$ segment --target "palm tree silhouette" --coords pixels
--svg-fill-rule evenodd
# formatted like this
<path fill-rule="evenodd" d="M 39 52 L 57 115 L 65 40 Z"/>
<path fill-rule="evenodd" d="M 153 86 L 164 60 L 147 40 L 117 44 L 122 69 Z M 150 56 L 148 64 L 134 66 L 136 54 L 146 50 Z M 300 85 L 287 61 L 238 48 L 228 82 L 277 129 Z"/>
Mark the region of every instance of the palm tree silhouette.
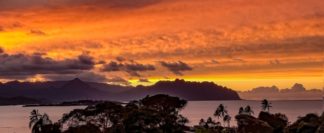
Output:
<path fill-rule="evenodd" d="M 37 111 L 39 110 L 32 110 L 30 114 L 30 118 L 29 127 L 30 128 L 32 129 L 32 133 L 42 133 L 42 129 L 45 125 L 49 125 L 53 123 L 52 122 L 49 118 L 49 117 L 46 113 L 42 115 Z"/>
<path fill-rule="evenodd" d="M 266 99 L 264 99 L 264 101 L 263 99 L 261 103 L 262 105 L 262 110 L 265 111 L 270 112 L 270 107 L 272 107 L 270 102 Z"/>
<path fill-rule="evenodd" d="M 204 119 L 200 119 L 199 126 L 204 127 L 206 127 L 206 123 Z"/>
<path fill-rule="evenodd" d="M 240 107 L 239 110 L 238 114 L 243 114 L 244 112 L 244 111 L 243 107 Z"/>
<path fill-rule="evenodd" d="M 220 104 L 217 108 L 214 114 L 214 117 L 215 115 L 218 119 L 223 117 L 227 114 L 227 110 L 226 110 L 224 105 L 222 104 Z"/>
<path fill-rule="evenodd" d="M 230 126 L 231 116 L 227 114 L 223 117 L 224 125 L 226 122 L 229 128 Z"/>
<path fill-rule="evenodd" d="M 215 127 L 219 125 L 219 123 L 217 123 L 210 117 L 209 116 L 206 122 L 207 127 L 213 127 L 211 128 Z"/>
<path fill-rule="evenodd" d="M 249 115 L 255 114 L 254 113 L 252 109 L 248 104 L 244 109 L 244 113 L 248 114 Z"/>
<path fill-rule="evenodd" d="M 219 120 L 219 118 L 223 118 L 224 123 L 225 125 L 225 123 L 224 119 L 227 114 L 228 116 L 228 112 L 223 104 L 220 104 L 217 108 L 214 114 L 214 116 L 218 118 Z"/>

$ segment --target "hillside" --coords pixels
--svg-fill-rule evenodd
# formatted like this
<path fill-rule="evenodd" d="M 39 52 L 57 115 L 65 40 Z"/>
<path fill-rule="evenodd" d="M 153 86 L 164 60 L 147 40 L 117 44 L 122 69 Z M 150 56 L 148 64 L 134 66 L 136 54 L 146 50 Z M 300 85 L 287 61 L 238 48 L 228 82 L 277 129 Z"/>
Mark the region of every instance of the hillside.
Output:
<path fill-rule="evenodd" d="M 160 81 L 150 86 L 138 86 L 134 87 L 130 86 L 124 86 L 112 85 L 103 83 L 85 82 L 77 78 L 70 81 L 59 81 L 37 82 L 22 82 L 14 81 L 0 84 L 0 97 L 6 97 L 8 98 L 21 96 L 40 99 L 47 99 L 54 102 L 81 100 L 124 100 L 137 99 L 143 97 L 147 95 L 160 94 L 167 94 L 181 97 L 188 100 L 236 100 L 241 99 L 236 92 L 230 89 L 216 84 L 212 82 L 190 82 L 178 79 L 174 81 Z"/>

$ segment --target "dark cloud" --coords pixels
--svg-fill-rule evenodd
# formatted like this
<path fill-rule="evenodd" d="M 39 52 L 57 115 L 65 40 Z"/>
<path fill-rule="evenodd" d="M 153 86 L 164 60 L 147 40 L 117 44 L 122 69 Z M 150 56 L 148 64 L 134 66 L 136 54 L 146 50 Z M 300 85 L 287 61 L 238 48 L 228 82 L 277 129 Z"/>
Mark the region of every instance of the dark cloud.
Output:
<path fill-rule="evenodd" d="M 132 84 L 127 80 L 120 77 L 114 77 L 112 78 L 108 78 L 107 81 L 108 83 L 115 84 L 124 85 L 128 86 Z"/>
<path fill-rule="evenodd" d="M 290 38 L 274 40 L 255 42 L 246 42 L 244 45 L 239 43 L 220 43 L 215 39 L 211 38 L 209 45 L 195 47 L 196 45 L 192 44 L 193 47 L 184 48 L 178 47 L 164 51 L 159 50 L 153 51 L 130 52 L 126 52 L 121 56 L 136 58 L 150 58 L 154 57 L 169 58 L 181 57 L 182 59 L 187 58 L 194 58 L 199 57 L 203 58 L 205 57 L 209 58 L 213 56 L 214 57 L 226 57 L 230 58 L 237 57 L 254 57 L 258 54 L 258 57 L 266 57 L 273 56 L 273 54 L 279 55 L 300 55 L 300 53 L 309 54 L 322 54 L 324 44 L 322 43 L 324 40 L 324 36 L 302 36 L 300 37 Z M 154 37 L 149 36 L 140 40 L 136 40 L 132 39 L 119 43 L 123 43 L 140 42 L 145 42 L 144 40 L 152 38 L 154 39 L 150 41 L 155 41 L 157 37 Z M 170 38 L 173 40 L 171 44 L 175 44 L 178 42 L 185 42 L 186 40 L 179 37 Z M 163 43 L 169 43 L 168 41 Z"/>
<path fill-rule="evenodd" d="M 111 72 L 114 71 L 121 71 L 124 65 L 120 63 L 113 61 L 112 61 L 107 64 L 105 64 L 102 70 L 103 71 Z"/>
<path fill-rule="evenodd" d="M 247 72 L 251 73 L 256 72 L 274 72 L 272 71 L 281 72 L 287 72 L 287 70 L 297 70 L 308 69 L 312 69 L 316 68 L 315 70 L 319 72 L 323 71 L 320 69 L 323 65 L 323 61 L 319 60 L 302 60 L 304 61 L 298 60 L 299 61 L 284 62 L 286 63 L 281 62 L 280 64 L 274 65 L 269 65 L 268 63 L 262 64 L 254 64 L 246 63 L 242 65 L 222 65 L 210 67 L 207 70 L 219 73 L 228 73 Z"/>
<path fill-rule="evenodd" d="M 86 54 L 83 54 L 78 57 L 80 62 L 83 64 L 92 65 L 96 64 L 95 63 L 93 57 L 90 56 Z"/>
<path fill-rule="evenodd" d="M 181 61 L 175 62 L 170 62 L 160 61 L 160 63 L 162 66 L 167 68 L 168 70 L 177 75 L 183 75 L 182 71 L 191 71 L 192 69 L 189 65 Z"/>
<path fill-rule="evenodd" d="M 149 5 L 154 4 L 161 1 L 162 0 L 27 0 L 29 1 L 23 0 L 0 0 L 0 11 L 3 10 L 21 9 L 25 8 L 40 7 L 45 7 L 49 8 L 50 7 L 54 9 L 61 7 L 70 6 L 68 7 L 80 6 L 95 7 L 116 8 L 123 8 L 127 9 L 138 8 Z"/>
<path fill-rule="evenodd" d="M 33 35 L 46 35 L 46 33 L 40 30 L 34 29 L 32 29 L 32 31 L 31 29 L 29 33 Z"/>
<path fill-rule="evenodd" d="M 91 70 L 94 66 L 95 64 L 92 58 L 88 55 L 81 55 L 74 59 L 56 60 L 53 59 L 48 57 L 44 57 L 42 53 L 36 53 L 31 55 L 21 54 L 15 54 L 9 55 L 11 54 L 2 53 L 4 54 L 0 54 L 0 63 L 1 61 L 0 70 L 0 77 L 27 77 L 25 78 L 38 74 L 76 74 L 82 72 L 80 71 Z"/>
<path fill-rule="evenodd" d="M 153 65 L 147 64 L 131 63 L 133 64 L 125 64 L 126 73 L 127 71 L 130 75 L 140 77 L 140 76 L 138 72 L 149 71 L 154 71 L 155 69 L 155 67 Z"/>
<path fill-rule="evenodd" d="M 102 71 L 112 72 L 115 71 L 124 71 L 131 75 L 132 76 L 140 77 L 141 75 L 140 76 L 139 72 L 150 71 L 154 71 L 155 69 L 156 68 L 152 65 L 148 64 L 142 64 L 134 62 L 128 63 L 124 63 L 113 61 L 112 61 L 102 67 Z"/>
<path fill-rule="evenodd" d="M 101 60 L 96 63 L 98 64 L 106 64 L 106 61 L 102 60 Z"/>
<path fill-rule="evenodd" d="M 0 32 L 4 31 L 4 27 L 2 26 L 0 26 Z"/>

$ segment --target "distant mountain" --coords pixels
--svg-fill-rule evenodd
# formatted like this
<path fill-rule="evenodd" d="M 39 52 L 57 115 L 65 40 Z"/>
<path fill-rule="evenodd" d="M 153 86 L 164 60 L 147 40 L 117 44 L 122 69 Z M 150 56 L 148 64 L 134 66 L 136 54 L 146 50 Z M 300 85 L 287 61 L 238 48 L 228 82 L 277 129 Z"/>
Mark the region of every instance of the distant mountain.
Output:
<path fill-rule="evenodd" d="M 61 87 L 51 91 L 56 94 L 53 98 L 58 99 L 64 99 L 64 101 L 68 101 L 86 99 L 103 99 L 107 97 L 105 96 L 108 96 L 106 92 L 98 90 L 99 89 L 94 88 L 85 82 L 81 81 L 81 80 L 77 78 L 67 82 Z"/>
<path fill-rule="evenodd" d="M 283 89 L 279 89 L 277 86 L 273 86 L 269 87 L 265 86 L 254 88 L 248 91 L 246 91 L 238 92 L 241 97 L 241 98 L 251 100 L 261 100 L 267 98 L 265 99 L 274 100 L 321 100 L 323 95 L 323 91 L 319 89 L 307 89 L 302 85 L 304 84 L 296 83 L 290 88 Z"/>
<path fill-rule="evenodd" d="M 20 96 L 36 98 L 37 99 L 47 99 L 56 102 L 68 101 L 83 100 L 129 100 L 138 99 L 148 95 L 160 94 L 160 93 L 172 95 L 181 97 L 188 100 L 236 100 L 241 99 L 236 92 L 228 88 L 221 86 L 217 85 L 212 82 L 190 82 L 178 79 L 174 81 L 160 81 L 153 85 L 149 86 L 139 86 L 135 87 L 129 86 L 123 86 L 101 83 L 89 82 L 85 82 L 77 78 L 70 81 L 59 81 L 37 82 L 24 82 L 14 81 L 0 84 L 0 97 L 7 97 L 7 98 Z"/>
<path fill-rule="evenodd" d="M 102 99 L 107 98 L 107 92 L 91 87 L 88 83 L 84 82 L 79 79 L 74 79 L 70 81 L 59 81 L 37 82 L 20 82 L 16 81 L 10 82 L 0 85 L 0 97 L 13 97 L 22 96 L 36 98 L 42 98 L 50 100 L 54 102 L 64 101 L 68 101 L 84 99 Z"/>
<path fill-rule="evenodd" d="M 160 81 L 151 86 L 138 86 L 135 88 L 131 90 L 124 92 L 123 91 L 122 97 L 125 98 L 137 99 L 143 97 L 147 95 L 161 94 L 162 93 L 180 97 L 189 100 L 239 100 L 240 98 L 238 94 L 234 91 L 228 88 L 221 86 L 218 85 L 212 82 L 191 82 L 183 80 L 177 79 L 174 81 Z"/>

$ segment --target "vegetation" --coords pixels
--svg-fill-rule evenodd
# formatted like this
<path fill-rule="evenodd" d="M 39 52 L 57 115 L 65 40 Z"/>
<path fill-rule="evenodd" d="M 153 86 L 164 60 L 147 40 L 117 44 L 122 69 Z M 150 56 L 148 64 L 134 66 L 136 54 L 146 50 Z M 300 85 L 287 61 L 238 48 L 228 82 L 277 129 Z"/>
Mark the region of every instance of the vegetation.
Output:
<path fill-rule="evenodd" d="M 250 115 L 254 114 L 253 110 L 252 109 L 248 104 L 244 109 L 244 113 Z"/>
<path fill-rule="evenodd" d="M 225 106 L 222 104 L 220 104 L 217 108 L 214 114 L 214 116 L 218 118 L 218 119 L 222 118 L 225 125 L 225 123 L 228 123 L 228 127 L 231 119 L 231 118 L 228 113 L 228 111 L 227 111 Z"/>
<path fill-rule="evenodd" d="M 95 105 L 91 105 L 83 109 L 76 109 L 67 114 L 66 113 L 58 123 L 60 126 L 61 132 L 68 133 L 137 133 L 152 133 L 150 132 L 159 133 L 180 133 L 185 131 L 185 129 L 189 129 L 185 125 L 188 121 L 185 117 L 181 116 L 178 112 L 185 106 L 187 102 L 177 97 L 173 97 L 166 95 L 162 95 L 148 96 L 138 101 L 132 101 L 125 105 L 115 102 L 103 102 Z M 34 123 L 34 116 L 38 116 L 36 120 L 43 118 L 38 115 L 38 113 L 32 112 L 33 119 L 31 119 L 31 122 Z M 34 133 L 46 133 L 42 130 L 38 130 Z M 63 130 L 63 127 L 69 127 L 65 130 Z M 49 122 L 48 125 L 52 125 Z"/>
<path fill-rule="evenodd" d="M 226 110 L 224 105 L 222 104 L 220 104 L 217 108 L 214 114 L 214 116 L 216 116 L 218 118 L 222 118 L 228 113 L 227 110 Z"/>
<path fill-rule="evenodd" d="M 324 113 L 320 116 L 313 114 L 308 114 L 304 117 L 300 117 L 297 121 L 289 125 L 287 117 L 283 114 L 278 113 L 274 114 L 269 113 L 269 108 L 271 107 L 268 101 L 262 101 L 262 110 L 257 118 L 253 116 L 254 113 L 252 109 L 249 105 L 244 108 L 240 107 L 235 118 L 237 122 L 237 127 L 230 127 L 231 117 L 223 104 L 220 104 L 216 109 L 214 115 L 219 121 L 222 117 L 223 127 L 220 121 L 216 122 L 211 116 L 206 119 L 201 119 L 198 125 L 191 127 L 187 127 L 188 119 L 178 113 L 179 111 L 184 108 L 187 102 L 177 97 L 173 97 L 166 95 L 159 94 L 154 96 L 147 96 L 140 100 L 132 101 L 126 104 L 115 102 L 102 102 L 92 105 L 90 105 L 84 109 L 76 109 L 66 114 L 56 123 L 52 123 L 47 114 L 41 114 L 36 110 L 31 111 L 29 127 L 30 126 L 32 133 L 182 133 L 186 132 L 205 133 L 290 133 L 322 133 L 324 130 Z"/>
<path fill-rule="evenodd" d="M 30 117 L 29 128 L 31 128 L 32 132 L 33 133 L 49 133 L 47 132 L 54 133 L 59 133 L 59 126 L 58 128 L 57 124 L 53 124 L 51 120 L 50 120 L 48 115 L 45 112 L 42 116 L 38 111 L 39 110 L 32 110 Z"/>
<path fill-rule="evenodd" d="M 265 111 L 269 112 L 270 111 L 270 107 L 272 107 L 270 102 L 266 99 L 262 100 L 261 104 L 263 105 L 261 106 L 263 111 Z"/>

